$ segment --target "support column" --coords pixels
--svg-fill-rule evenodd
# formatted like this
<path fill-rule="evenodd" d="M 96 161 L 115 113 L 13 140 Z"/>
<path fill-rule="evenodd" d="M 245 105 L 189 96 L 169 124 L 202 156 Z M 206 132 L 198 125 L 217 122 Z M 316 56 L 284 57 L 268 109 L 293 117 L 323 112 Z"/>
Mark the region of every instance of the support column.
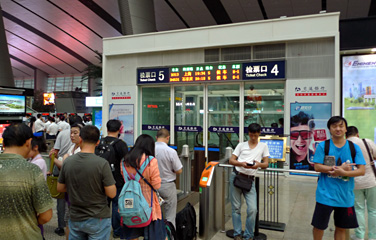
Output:
<path fill-rule="evenodd" d="M 121 18 L 123 35 L 130 35 L 144 33 L 152 32 L 156 32 L 156 28 L 154 8 L 154 4 L 153 0 L 118 0 L 120 15 Z"/>
<path fill-rule="evenodd" d="M 47 92 L 48 78 L 48 74 L 38 69 L 35 70 L 34 85 L 34 89 L 37 90 L 42 90 L 43 92 Z"/>
<path fill-rule="evenodd" d="M 14 79 L 11 65 L 9 51 L 6 37 L 4 24 L 2 15 L 1 14 L 0 21 L 0 86 L 15 87 Z M 0 5 L 0 11 L 2 10 Z"/>

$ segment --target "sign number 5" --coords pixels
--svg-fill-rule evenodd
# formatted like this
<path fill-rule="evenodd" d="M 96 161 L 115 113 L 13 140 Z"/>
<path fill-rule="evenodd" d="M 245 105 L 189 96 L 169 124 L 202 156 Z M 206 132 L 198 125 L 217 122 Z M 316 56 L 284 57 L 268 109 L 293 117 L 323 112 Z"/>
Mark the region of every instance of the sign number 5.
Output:
<path fill-rule="evenodd" d="M 272 73 L 276 74 L 274 75 L 277 76 L 279 72 L 278 70 L 278 66 L 279 65 L 275 64 L 271 71 L 271 73 Z"/>
<path fill-rule="evenodd" d="M 163 81 L 165 77 L 164 72 L 165 71 L 159 71 L 158 79 L 161 81 Z"/>

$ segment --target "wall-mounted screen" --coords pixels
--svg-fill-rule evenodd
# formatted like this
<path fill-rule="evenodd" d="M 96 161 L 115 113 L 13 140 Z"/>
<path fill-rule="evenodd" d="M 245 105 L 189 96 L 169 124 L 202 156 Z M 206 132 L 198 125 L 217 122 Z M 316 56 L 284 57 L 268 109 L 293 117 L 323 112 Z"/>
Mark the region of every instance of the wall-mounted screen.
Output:
<path fill-rule="evenodd" d="M 55 103 L 55 97 L 54 93 L 43 93 L 43 105 L 54 105 Z"/>
<path fill-rule="evenodd" d="M 86 97 L 85 99 L 86 101 L 85 100 L 86 107 L 102 107 L 103 105 L 103 97 L 101 96 L 97 97 Z"/>
<path fill-rule="evenodd" d="M 10 125 L 11 124 L 0 124 L 0 144 L 3 144 L 3 140 L 2 136 L 4 131 L 6 127 Z"/>
<path fill-rule="evenodd" d="M 272 136 L 274 137 L 259 137 L 259 141 L 267 144 L 269 151 L 270 155 L 269 158 L 274 160 L 281 161 L 285 161 L 286 149 L 286 137 L 276 137 Z"/>
<path fill-rule="evenodd" d="M 6 95 L 0 94 L 0 116 L 21 116 L 25 115 L 26 104 L 25 97 L 26 96 L 14 95 Z"/>
<path fill-rule="evenodd" d="M 375 104 L 376 106 L 376 54 L 372 54 L 368 55 L 342 56 L 342 114 L 346 119 L 350 127 L 352 125 L 358 127 L 360 138 L 368 138 L 376 141 L 376 122 L 372 120 L 376 118 Z"/>

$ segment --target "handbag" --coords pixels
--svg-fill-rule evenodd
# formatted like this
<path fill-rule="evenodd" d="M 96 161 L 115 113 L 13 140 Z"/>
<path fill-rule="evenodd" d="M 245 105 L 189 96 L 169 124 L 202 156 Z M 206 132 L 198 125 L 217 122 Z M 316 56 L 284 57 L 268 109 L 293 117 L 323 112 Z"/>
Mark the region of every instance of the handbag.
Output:
<path fill-rule="evenodd" d="M 58 192 L 57 189 L 58 177 L 52 175 L 52 173 L 54 165 L 54 160 L 55 156 L 53 155 L 51 155 L 50 171 L 51 175 L 48 175 L 47 178 L 47 183 L 51 196 L 52 197 L 58 199 L 63 199 L 65 195 L 63 192 Z"/>
<path fill-rule="evenodd" d="M 243 175 L 236 171 L 236 175 L 233 182 L 234 186 L 239 188 L 244 192 L 248 192 L 251 190 L 254 179 L 254 176 L 251 176 Z"/>
<path fill-rule="evenodd" d="M 367 144 L 365 139 L 362 139 L 364 144 L 366 147 L 369 157 L 371 167 L 373 170 L 373 171 L 376 178 L 376 170 L 375 163 L 373 159 L 369 149 L 368 144 Z"/>

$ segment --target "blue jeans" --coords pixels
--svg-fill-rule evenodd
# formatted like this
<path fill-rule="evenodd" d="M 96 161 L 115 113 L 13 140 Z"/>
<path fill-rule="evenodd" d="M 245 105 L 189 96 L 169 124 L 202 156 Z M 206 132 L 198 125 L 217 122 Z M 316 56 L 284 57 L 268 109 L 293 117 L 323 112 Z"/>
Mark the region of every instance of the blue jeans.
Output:
<path fill-rule="evenodd" d="M 120 224 L 121 218 L 118 211 L 118 198 L 121 192 L 122 188 L 123 187 L 117 187 L 117 192 L 115 197 L 111 199 L 112 198 L 108 198 L 108 204 L 110 208 L 110 204 L 112 201 L 112 214 L 111 221 L 113 232 L 115 235 L 122 236 L 123 232 Z"/>
<path fill-rule="evenodd" d="M 243 237 L 246 239 L 251 239 L 254 235 L 255 224 L 257 212 L 257 196 L 256 192 L 255 183 L 254 181 L 252 185 L 251 191 L 244 194 L 245 201 L 247 206 L 247 216 L 245 225 L 245 229 Z M 232 171 L 230 178 L 230 198 L 232 209 L 232 219 L 234 230 L 234 237 L 240 235 L 242 230 L 241 213 L 241 200 L 242 190 L 238 188 L 233 185 L 234 178 L 236 174 Z"/>
<path fill-rule="evenodd" d="M 108 240 L 110 239 L 111 229 L 111 219 L 109 218 L 105 218 L 101 219 L 97 218 L 91 218 L 86 220 L 77 222 L 73 221 L 70 218 L 69 223 L 69 240 Z"/>

